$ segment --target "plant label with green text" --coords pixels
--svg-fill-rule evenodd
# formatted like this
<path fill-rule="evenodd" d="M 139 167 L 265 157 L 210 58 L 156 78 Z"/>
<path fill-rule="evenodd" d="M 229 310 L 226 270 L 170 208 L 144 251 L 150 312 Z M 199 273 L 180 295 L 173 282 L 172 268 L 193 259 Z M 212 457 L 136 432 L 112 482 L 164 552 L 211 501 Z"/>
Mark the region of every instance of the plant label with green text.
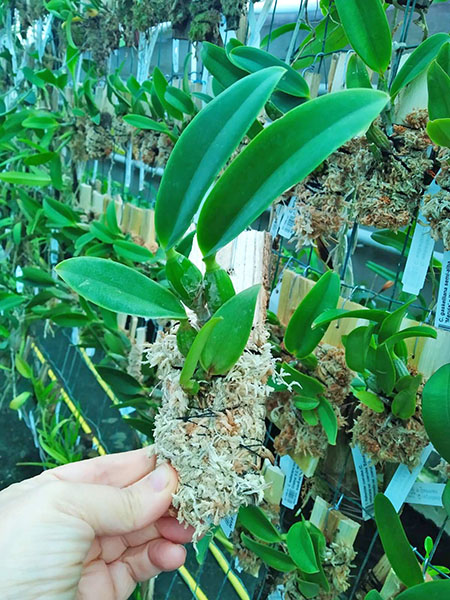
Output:
<path fill-rule="evenodd" d="M 238 514 L 236 513 L 234 514 L 226 517 L 221 520 L 220 525 L 221 529 L 228 539 L 229 538 L 233 532 L 235 528 Z"/>
<path fill-rule="evenodd" d="M 441 278 L 436 309 L 435 326 L 436 327 L 450 332 L 450 249 L 443 254 Z"/>
<path fill-rule="evenodd" d="M 378 486 L 376 470 L 374 464 L 368 456 L 362 453 L 358 445 L 356 445 L 351 450 L 357 478 L 361 501 L 362 513 L 363 520 L 369 520 L 374 517 L 374 499 L 378 492 Z"/>
<path fill-rule="evenodd" d="M 291 457 L 286 455 L 280 458 L 280 467 L 286 477 L 281 504 L 290 509 L 294 509 L 298 501 L 299 496 L 304 476 L 303 472 Z"/>

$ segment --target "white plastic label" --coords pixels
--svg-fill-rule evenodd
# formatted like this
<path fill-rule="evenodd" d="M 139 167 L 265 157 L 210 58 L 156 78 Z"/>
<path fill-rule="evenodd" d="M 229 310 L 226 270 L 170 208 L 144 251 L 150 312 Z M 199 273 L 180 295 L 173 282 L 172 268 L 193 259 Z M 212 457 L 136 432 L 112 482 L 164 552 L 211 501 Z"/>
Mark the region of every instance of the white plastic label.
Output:
<path fill-rule="evenodd" d="M 435 242 L 431 236 L 430 231 L 430 227 L 420 213 L 416 225 L 402 279 L 403 291 L 410 294 L 417 295 L 421 291 L 423 287 L 435 244 Z"/>
<path fill-rule="evenodd" d="M 443 253 L 442 269 L 439 290 L 438 299 L 436 308 L 435 327 L 450 331 L 450 250 Z"/>
<path fill-rule="evenodd" d="M 442 495 L 446 484 L 421 482 L 417 481 L 412 487 L 405 501 L 412 504 L 417 504 L 443 507 L 442 499 Z"/>
<path fill-rule="evenodd" d="M 276 589 L 273 591 L 271 593 L 268 597 L 267 600 L 284 600 L 285 596 L 285 589 L 283 585 L 278 585 Z"/>
<path fill-rule="evenodd" d="M 279 230 L 279 234 L 283 237 L 289 240 L 292 236 L 295 222 L 295 196 L 290 199 L 289 205 L 284 207 L 284 209 L 281 218 Z"/>
<path fill-rule="evenodd" d="M 221 520 L 220 525 L 223 532 L 226 536 L 228 538 L 230 537 L 234 530 L 236 525 L 237 517 L 237 513 L 235 513 L 235 514 L 227 516 Z"/>
<path fill-rule="evenodd" d="M 282 456 L 280 459 L 280 467 L 286 477 L 281 504 L 290 509 L 294 509 L 298 501 L 299 496 L 304 476 L 303 472 L 300 468 L 290 456 Z"/>
<path fill-rule="evenodd" d="M 360 493 L 362 509 L 362 516 L 364 520 L 370 520 L 374 515 L 374 499 L 378 491 L 378 486 L 376 470 L 371 459 L 366 455 L 361 452 L 360 448 L 357 445 L 351 449 Z"/>
<path fill-rule="evenodd" d="M 398 512 L 408 496 L 420 472 L 433 450 L 432 444 L 431 443 L 423 449 L 419 463 L 411 472 L 406 465 L 402 464 L 397 468 L 385 492 L 385 494 L 391 501 L 397 512 Z"/>
<path fill-rule="evenodd" d="M 281 290 L 281 280 L 280 280 L 272 291 L 270 295 L 269 306 L 269 310 L 277 315 L 278 309 Z"/>
<path fill-rule="evenodd" d="M 273 239 L 278 233 L 279 228 L 280 224 L 280 219 L 282 212 L 283 206 L 279 204 L 275 207 L 275 213 L 272 224 L 271 223 L 270 234 Z"/>

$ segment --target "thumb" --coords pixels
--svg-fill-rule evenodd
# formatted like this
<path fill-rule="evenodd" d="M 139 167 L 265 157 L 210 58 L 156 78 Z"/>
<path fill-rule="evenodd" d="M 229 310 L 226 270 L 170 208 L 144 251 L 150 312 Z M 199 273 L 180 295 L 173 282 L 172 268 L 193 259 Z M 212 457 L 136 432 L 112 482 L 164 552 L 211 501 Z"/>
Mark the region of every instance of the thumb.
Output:
<path fill-rule="evenodd" d="M 119 535 L 138 530 L 154 522 L 166 513 L 172 502 L 172 494 L 176 491 L 178 480 L 175 470 L 167 464 L 161 464 L 157 469 L 139 481 L 126 488 L 117 488 L 105 485 L 69 483 L 63 482 L 58 494 L 57 502 L 58 510 L 79 518 L 91 526 L 97 535 Z M 60 485 L 59 482 L 53 485 Z"/>

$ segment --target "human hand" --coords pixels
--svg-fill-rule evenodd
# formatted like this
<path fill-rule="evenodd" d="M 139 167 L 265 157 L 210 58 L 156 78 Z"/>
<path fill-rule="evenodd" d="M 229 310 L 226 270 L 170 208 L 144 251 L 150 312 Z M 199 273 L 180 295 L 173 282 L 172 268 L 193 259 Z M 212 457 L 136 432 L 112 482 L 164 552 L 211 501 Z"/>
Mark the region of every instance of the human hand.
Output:
<path fill-rule="evenodd" d="M 177 486 L 177 474 L 169 465 L 162 465 L 155 469 L 156 457 L 148 457 L 148 448 L 135 451 L 106 456 L 62 466 L 45 472 L 36 477 L 11 486 L 0 493 L 0 599 L 5 600 L 125 600 L 131 595 L 138 581 L 145 581 L 164 570 L 174 570 L 184 563 L 186 552 L 182 545 L 191 540 L 192 528 L 186 529 L 167 513 Z"/>

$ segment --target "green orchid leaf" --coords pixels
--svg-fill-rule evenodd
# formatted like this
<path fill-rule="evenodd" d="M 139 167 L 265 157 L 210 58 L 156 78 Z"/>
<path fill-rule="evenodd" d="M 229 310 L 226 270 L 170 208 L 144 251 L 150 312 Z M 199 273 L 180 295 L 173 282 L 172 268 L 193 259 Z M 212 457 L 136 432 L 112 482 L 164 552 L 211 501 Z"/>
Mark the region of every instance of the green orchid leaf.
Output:
<path fill-rule="evenodd" d="M 214 375 L 222 375 L 227 373 L 239 359 L 246 345 L 251 331 L 258 294 L 260 289 L 260 285 L 256 285 L 241 292 L 232 297 L 215 312 L 214 317 L 222 318 L 221 322 L 217 324 L 208 339 L 201 356 L 201 364 L 204 369 Z M 233 335 L 229 336 L 232 330 Z"/>
<path fill-rule="evenodd" d="M 168 85 L 165 91 L 164 96 L 166 102 L 172 105 L 176 109 L 183 113 L 190 115 L 194 115 L 196 111 L 195 106 L 190 96 L 182 90 L 173 86 Z"/>
<path fill-rule="evenodd" d="M 377 494 L 374 501 L 375 513 L 375 518 L 378 530 L 383 547 L 392 568 L 399 579 L 408 587 L 415 586 L 423 582 L 423 577 L 421 569 L 407 538 L 400 520 L 390 500 L 383 494 Z"/>
<path fill-rule="evenodd" d="M 298 358 L 303 358 L 309 355 L 315 348 L 326 332 L 328 326 L 312 329 L 312 325 L 315 319 L 325 310 L 335 308 L 339 299 L 340 289 L 340 281 L 338 273 L 327 271 L 316 283 L 300 303 L 291 318 L 285 332 L 284 343 L 287 350 Z"/>
<path fill-rule="evenodd" d="M 443 69 L 446 74 L 450 76 L 450 40 L 441 47 L 437 55 L 436 60 L 439 65 Z"/>
<path fill-rule="evenodd" d="M 450 77 L 437 62 L 435 59 L 431 64 L 427 72 L 428 98 L 428 105 L 429 119 L 432 120 L 443 118 L 450 118 Z"/>
<path fill-rule="evenodd" d="M 96 369 L 102 379 L 117 393 L 124 396 L 136 396 L 142 394 L 142 385 L 133 377 L 124 371 L 112 367 L 104 366 L 96 366 Z"/>
<path fill-rule="evenodd" d="M 436 33 L 423 41 L 412 53 L 405 62 L 397 74 L 393 82 L 390 90 L 392 98 L 396 96 L 400 90 L 412 81 L 425 70 L 436 56 L 443 45 L 450 40 L 449 34 L 444 33 Z"/>
<path fill-rule="evenodd" d="M 350 311 L 343 309 L 330 309 L 325 312 L 314 320 L 313 325 L 313 329 L 330 323 L 335 320 L 339 320 L 345 318 L 365 319 L 379 323 L 383 321 L 389 313 L 386 311 L 378 309 L 358 309 Z"/>
<path fill-rule="evenodd" d="M 211 255 L 232 240 L 256 219 L 270 204 L 273 200 L 305 177 L 342 144 L 368 126 L 379 113 L 387 102 L 387 96 L 382 92 L 371 90 L 349 90 L 323 96 L 307 102 L 289 112 L 266 128 L 254 138 L 225 171 L 207 198 L 200 214 L 197 230 L 198 242 L 204 256 Z"/>
<path fill-rule="evenodd" d="M 410 418 L 414 415 L 416 409 L 417 397 L 417 390 L 409 389 L 403 389 L 395 394 L 392 404 L 391 409 L 393 414 L 397 417 L 401 419 L 406 420 Z"/>
<path fill-rule="evenodd" d="M 169 130 L 167 126 L 164 122 L 159 122 L 152 119 L 146 116 L 139 115 L 135 114 L 124 115 L 123 119 L 125 122 L 139 129 L 152 130 L 167 133 Z"/>
<path fill-rule="evenodd" d="M 380 0 L 366 0 L 362 3 L 358 0 L 334 0 L 343 27 L 349 41 L 354 50 L 369 67 L 380 74 L 384 73 L 389 65 L 392 52 L 392 44 L 390 28 L 385 12 Z"/>
<path fill-rule="evenodd" d="M 315 551 L 310 532 L 308 528 L 304 522 L 299 522 L 294 524 L 289 528 L 286 539 L 289 555 L 300 570 L 304 573 L 312 574 L 319 572 Z"/>
<path fill-rule="evenodd" d="M 169 85 L 167 81 L 159 67 L 154 67 L 152 74 L 152 78 L 153 88 L 158 99 L 160 103 L 167 113 L 167 114 L 175 119 L 182 121 L 183 119 L 183 113 L 175 108 L 171 104 L 166 101 L 165 97 L 165 93 L 168 86 Z"/>
<path fill-rule="evenodd" d="M 42 171 L 35 170 L 34 172 L 29 172 L 9 171 L 0 173 L 0 180 L 7 183 L 37 187 L 44 187 L 51 184 L 51 179 L 49 175 Z"/>
<path fill-rule="evenodd" d="M 352 54 L 348 62 L 347 70 L 346 75 L 346 86 L 348 89 L 357 88 L 372 88 L 372 86 L 366 66 L 357 54 Z"/>
<path fill-rule="evenodd" d="M 32 114 L 28 117 L 22 122 L 22 126 L 26 128 L 37 129 L 49 129 L 57 127 L 60 124 L 55 119 L 50 113 L 41 112 L 41 113 Z"/>
<path fill-rule="evenodd" d="M 268 44 L 272 42 L 279 37 L 285 34 L 295 30 L 296 26 L 295 22 L 291 23 L 288 23 L 274 29 L 271 33 L 266 35 L 260 42 L 260 48 L 265 48 Z"/>
<path fill-rule="evenodd" d="M 426 382 L 422 392 L 422 411 L 425 428 L 432 443 L 439 454 L 448 462 L 450 462 L 450 438 L 449 434 L 450 428 L 450 363 L 439 368 Z"/>
<path fill-rule="evenodd" d="M 311 426 L 317 426 L 319 422 L 319 418 L 318 414 L 316 410 L 303 410 L 302 412 L 302 416 L 305 422 Z"/>
<path fill-rule="evenodd" d="M 381 399 L 375 394 L 371 392 L 364 390 L 360 390 L 352 389 L 353 395 L 363 404 L 368 407 L 375 412 L 380 413 L 384 413 L 384 405 Z"/>
<path fill-rule="evenodd" d="M 222 48 L 208 42 L 203 42 L 202 45 L 201 56 L 203 64 L 215 79 L 220 83 L 223 88 L 227 88 L 243 77 L 247 76 L 247 72 L 236 67 L 229 59 L 225 50 Z"/>
<path fill-rule="evenodd" d="M 375 355 L 375 373 L 378 386 L 386 395 L 390 395 L 393 391 L 396 378 L 396 372 L 392 356 L 387 346 L 384 342 L 376 348 Z"/>
<path fill-rule="evenodd" d="M 282 363 L 281 368 L 283 372 L 283 379 L 288 385 L 292 385 L 292 388 L 295 392 L 303 397 L 312 398 L 324 393 L 325 389 L 324 385 L 314 378 L 299 371 L 286 363 Z M 295 385 L 296 383 L 300 385 Z"/>
<path fill-rule="evenodd" d="M 388 338 L 392 336 L 398 332 L 400 328 L 403 319 L 406 313 L 408 308 L 416 299 L 416 297 L 412 297 L 410 300 L 391 313 L 390 312 L 382 322 L 378 334 L 378 338 L 379 342 L 384 342 Z"/>
<path fill-rule="evenodd" d="M 347 366 L 354 371 L 364 373 L 366 366 L 367 354 L 374 327 L 373 325 L 356 327 L 346 336 L 345 345 L 345 355 Z"/>
<path fill-rule="evenodd" d="M 364 600 L 383 600 L 383 598 L 377 590 L 372 590 L 366 595 Z"/>
<path fill-rule="evenodd" d="M 241 533 L 241 539 L 245 547 L 246 547 L 257 555 L 264 563 L 278 571 L 285 572 L 293 571 L 296 567 L 295 564 L 287 554 L 274 549 L 269 546 L 256 542 L 246 535 L 247 534 Z"/>
<path fill-rule="evenodd" d="M 81 313 L 77 312 L 69 312 L 64 313 L 60 313 L 53 316 L 50 313 L 49 317 L 52 321 L 61 327 L 84 327 L 88 325 L 91 321 L 89 317 Z"/>
<path fill-rule="evenodd" d="M 37 166 L 45 164 L 54 159 L 58 155 L 54 152 L 41 152 L 24 158 L 24 164 L 31 166 Z"/>
<path fill-rule="evenodd" d="M 8 407 L 14 410 L 19 410 L 26 402 L 30 397 L 32 392 L 28 391 L 24 391 L 11 400 Z"/>
<path fill-rule="evenodd" d="M 57 265 L 56 270 L 58 274 L 69 286 L 86 299 L 113 312 L 117 312 L 150 318 L 165 318 L 182 319 L 187 317 L 181 304 L 170 291 L 137 271 L 124 265 L 100 258 L 92 257 L 78 257 L 66 260 Z"/>
<path fill-rule="evenodd" d="M 390 347 L 390 348 L 402 340 L 410 338 L 425 337 L 436 339 L 437 335 L 437 331 L 433 328 L 428 326 L 413 326 L 400 331 L 392 335 L 385 340 L 386 345 Z"/>
<path fill-rule="evenodd" d="M 223 320 L 222 318 L 213 317 L 206 323 L 203 326 L 197 334 L 186 356 L 183 368 L 180 375 L 180 385 L 184 388 L 188 387 L 190 381 L 196 369 L 204 348 L 213 330 L 219 322 Z"/>
<path fill-rule="evenodd" d="M 114 236 L 120 236 L 122 232 L 121 231 L 118 225 L 116 211 L 116 207 L 115 202 L 110 202 L 107 207 L 106 212 L 106 223 L 108 228 Z"/>
<path fill-rule="evenodd" d="M 267 517 L 261 508 L 251 505 L 247 506 L 242 506 L 239 510 L 238 518 L 241 525 L 254 536 L 265 542 L 272 543 L 277 543 L 281 542 L 281 534 L 274 526 Z"/>
<path fill-rule="evenodd" d="M 195 547 L 196 555 L 196 559 L 199 565 L 202 565 L 205 561 L 208 554 L 209 546 L 213 540 L 217 527 L 214 527 L 207 532 L 200 540 L 196 542 Z"/>
<path fill-rule="evenodd" d="M 314 599 L 319 595 L 320 591 L 320 586 L 315 583 L 309 582 L 299 578 L 297 578 L 297 584 L 300 591 L 303 596 L 307 599 Z"/>
<path fill-rule="evenodd" d="M 435 120 L 427 122 L 427 132 L 432 141 L 438 145 L 444 147 L 450 148 L 450 118 L 444 118 Z M 0 179 L 2 178 L 2 174 L 0 174 Z"/>
<path fill-rule="evenodd" d="M 21 376 L 27 379 L 31 379 L 33 376 L 33 372 L 32 368 L 19 353 L 15 357 L 15 367 Z"/>
<path fill-rule="evenodd" d="M 39 268 L 29 266 L 31 267 L 23 267 L 22 271 L 22 275 L 19 279 L 29 284 L 37 286 L 55 286 L 55 281 L 49 273 Z"/>
<path fill-rule="evenodd" d="M 114 250 L 119 257 L 135 262 L 140 262 L 154 261 L 155 257 L 148 249 L 133 242 L 122 240 L 113 240 L 113 246 Z"/>
<path fill-rule="evenodd" d="M 312 65 L 315 61 L 318 53 L 324 52 L 326 54 L 345 48 L 349 42 L 341 23 L 337 23 L 337 13 L 334 5 L 330 12 L 330 16 L 321 20 L 319 24 L 311 31 L 301 43 L 299 51 L 293 64 L 293 68 L 297 70 L 302 70 Z"/>
<path fill-rule="evenodd" d="M 321 424 L 327 436 L 328 442 L 331 445 L 336 445 L 336 442 L 338 430 L 338 424 L 336 415 L 330 402 L 323 397 L 320 399 L 320 403 L 317 409 L 317 413 Z"/>
<path fill-rule="evenodd" d="M 61 227 L 71 227 L 75 225 L 79 222 L 79 218 L 76 212 L 71 209 L 68 205 L 58 201 L 50 197 L 48 197 L 43 199 L 43 207 L 44 213 L 51 222 Z"/>
<path fill-rule="evenodd" d="M 155 213 L 155 223 L 159 241 L 166 250 L 172 247 L 181 239 L 188 228 L 206 192 L 223 166 L 252 124 L 266 102 L 283 73 L 282 69 L 276 67 L 253 74 L 236 83 L 204 107 L 182 133 L 170 156 L 158 192 Z"/>
<path fill-rule="evenodd" d="M 292 401 L 296 408 L 300 410 L 305 410 L 310 411 L 318 407 L 321 401 L 315 398 L 311 398 L 300 396 L 294 396 Z"/>
<path fill-rule="evenodd" d="M 243 70 L 253 73 L 265 68 L 275 66 L 283 68 L 286 72 L 277 84 L 277 89 L 288 94 L 302 98 L 309 98 L 309 89 L 308 85 L 302 76 L 285 62 L 271 54 L 257 48 L 246 46 L 238 46 L 231 51 L 229 58 L 234 65 Z"/>
<path fill-rule="evenodd" d="M 450 597 L 450 580 L 435 580 L 410 587 L 410 588 L 400 593 L 396 598 L 396 600 L 443 600 Z"/>
<path fill-rule="evenodd" d="M 312 523 L 308 522 L 306 524 L 309 528 L 315 552 L 317 565 L 320 572 L 311 574 L 306 573 L 302 573 L 302 578 L 308 582 L 318 584 L 327 594 L 330 590 L 330 586 L 325 574 L 322 564 L 326 544 L 324 534 L 315 526 Z"/>
<path fill-rule="evenodd" d="M 92 221 L 90 227 L 90 231 L 94 236 L 96 238 L 102 242 L 106 244 L 113 244 L 115 240 L 116 236 L 102 223 L 98 221 Z"/>

